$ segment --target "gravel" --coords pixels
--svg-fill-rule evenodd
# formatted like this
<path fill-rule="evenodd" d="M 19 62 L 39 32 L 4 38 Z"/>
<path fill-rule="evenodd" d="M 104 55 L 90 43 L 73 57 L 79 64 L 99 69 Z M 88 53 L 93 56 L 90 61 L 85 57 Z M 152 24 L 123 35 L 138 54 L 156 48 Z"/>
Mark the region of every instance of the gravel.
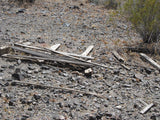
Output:
<path fill-rule="evenodd" d="M 0 119 L 16 119 L 18 120 L 35 119 L 44 120 L 42 119 L 55 120 L 105 120 L 109 119 L 114 120 L 126 120 L 131 119 L 135 120 L 140 119 L 145 119 L 158 120 L 160 117 L 159 111 L 160 107 L 159 102 L 160 104 L 160 79 L 159 71 L 140 60 L 138 56 L 134 58 L 128 53 L 120 52 L 130 65 L 126 65 L 132 70 L 127 70 L 118 63 L 112 55 L 110 51 L 123 47 L 127 43 L 133 43 L 139 41 L 141 38 L 131 28 L 130 24 L 118 16 L 112 19 L 113 21 L 109 20 L 113 11 L 105 9 L 101 6 L 96 6 L 90 3 L 82 1 L 74 1 L 70 2 L 69 0 L 63 1 L 58 0 L 54 1 L 44 0 L 46 1 L 36 2 L 31 6 L 30 4 L 28 7 L 22 6 L 21 7 L 11 4 L 6 1 L 0 2 L 0 46 L 9 45 L 15 42 L 21 41 L 26 42 L 30 42 L 34 45 L 38 45 L 42 47 L 48 47 L 54 44 L 60 43 L 61 45 L 59 49 L 60 51 L 71 52 L 80 54 L 90 45 L 95 45 L 92 55 L 95 59 L 94 62 L 101 63 L 109 66 L 108 68 L 92 67 L 93 71 L 89 77 L 85 75 L 84 70 L 74 69 L 64 65 L 39 63 L 28 61 L 14 60 L 10 60 L 0 57 Z M 17 85 L 13 82 L 18 80 L 20 82 L 32 83 L 47 86 L 53 86 L 72 89 L 87 92 L 85 94 L 75 91 L 69 91 L 62 89 L 46 88 L 38 87 L 34 85 L 25 85 L 23 84 Z M 154 103 L 154 106 L 144 115 L 140 114 L 140 111 L 146 106 L 137 101 L 140 99 L 148 103 Z M 87 94 L 88 93 L 93 93 L 102 96 L 100 97 Z"/>

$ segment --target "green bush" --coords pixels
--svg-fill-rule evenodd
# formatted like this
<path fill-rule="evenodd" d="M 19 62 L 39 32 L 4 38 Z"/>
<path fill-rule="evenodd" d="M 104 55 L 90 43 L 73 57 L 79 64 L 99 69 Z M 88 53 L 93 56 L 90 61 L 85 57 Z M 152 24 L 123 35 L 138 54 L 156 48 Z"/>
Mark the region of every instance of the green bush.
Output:
<path fill-rule="evenodd" d="M 143 40 L 145 43 L 158 42 L 160 39 L 160 1 L 158 0 L 127 0 L 124 6 L 125 13 L 127 13 L 129 19 L 132 23 L 135 28 L 140 34 L 142 36 Z"/>

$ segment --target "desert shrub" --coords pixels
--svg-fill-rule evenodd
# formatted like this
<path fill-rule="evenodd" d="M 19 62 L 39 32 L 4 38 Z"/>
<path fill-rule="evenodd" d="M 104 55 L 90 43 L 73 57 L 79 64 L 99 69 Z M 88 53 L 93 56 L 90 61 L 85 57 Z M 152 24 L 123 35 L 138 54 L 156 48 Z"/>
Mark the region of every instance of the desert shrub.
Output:
<path fill-rule="evenodd" d="M 135 28 L 139 33 L 142 37 L 144 42 L 146 43 L 157 42 L 160 40 L 160 1 L 158 0 L 127 0 L 127 1 L 124 6 L 125 13 L 127 13 L 128 18 L 132 23 Z"/>
<path fill-rule="evenodd" d="M 118 2 L 115 0 L 107 0 L 104 2 L 104 6 L 108 9 L 117 9 L 118 5 Z"/>

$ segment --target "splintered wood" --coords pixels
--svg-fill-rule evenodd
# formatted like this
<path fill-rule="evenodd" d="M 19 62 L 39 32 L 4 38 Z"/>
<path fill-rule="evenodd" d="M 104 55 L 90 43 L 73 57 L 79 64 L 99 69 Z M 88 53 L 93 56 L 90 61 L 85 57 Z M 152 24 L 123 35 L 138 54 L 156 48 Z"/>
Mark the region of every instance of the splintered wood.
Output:
<path fill-rule="evenodd" d="M 8 53 L 9 49 L 9 47 L 7 46 L 4 46 L 0 47 L 0 56 L 4 54 Z"/>
<path fill-rule="evenodd" d="M 126 61 L 115 51 L 112 51 L 112 53 L 117 60 L 121 62 L 122 62 Z"/>
<path fill-rule="evenodd" d="M 151 65 L 159 70 L 160 70 L 160 65 L 153 60 L 145 54 L 144 53 L 140 53 L 141 58 L 144 59 L 151 64 Z"/>
<path fill-rule="evenodd" d="M 18 54 L 20 55 L 14 54 L 4 54 L 1 56 L 6 57 L 13 59 L 31 60 L 34 61 L 48 61 L 61 63 L 65 63 L 79 65 L 81 67 L 91 67 L 98 66 L 108 68 L 108 66 L 103 65 L 89 61 L 88 60 L 94 59 L 93 57 L 89 56 L 87 56 L 91 51 L 93 48 L 93 46 L 89 46 L 86 50 L 85 52 L 80 55 L 72 53 L 62 52 L 56 50 L 60 47 L 60 44 L 58 44 L 54 45 L 49 48 L 45 48 L 39 47 L 31 46 L 20 44 L 14 44 L 14 45 L 9 48 L 11 48 L 16 51 L 18 51 L 26 54 L 28 55 L 24 55 Z"/>

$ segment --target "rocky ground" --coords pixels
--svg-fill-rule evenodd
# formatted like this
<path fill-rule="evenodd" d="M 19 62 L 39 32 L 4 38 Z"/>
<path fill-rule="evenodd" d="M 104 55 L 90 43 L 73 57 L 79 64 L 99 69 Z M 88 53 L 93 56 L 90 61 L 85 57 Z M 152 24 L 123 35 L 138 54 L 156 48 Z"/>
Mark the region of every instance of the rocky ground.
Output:
<path fill-rule="evenodd" d="M 9 45 L 18 41 L 26 42 L 30 42 L 34 45 L 45 47 L 59 43 L 61 44 L 59 51 L 71 52 L 80 54 L 85 50 L 87 46 L 91 45 L 95 46 L 91 54 L 95 58 L 94 62 L 105 64 L 109 68 L 93 67 L 93 74 L 88 78 L 82 71 L 78 71 L 78 67 L 74 70 L 66 66 L 62 66 L 38 63 L 32 61 L 28 62 L 17 60 L 10 60 L 0 57 L 0 119 L 5 120 L 87 120 L 151 120 L 160 120 L 160 114 L 159 112 L 160 108 L 160 78 L 159 71 L 140 59 L 139 54 L 125 51 L 123 46 L 130 44 L 137 43 L 142 40 L 131 28 L 130 24 L 119 14 L 116 11 L 104 9 L 103 6 L 96 6 L 95 4 L 86 2 L 86 0 L 79 1 L 75 0 L 46 0 L 36 1 L 33 5 L 25 6 L 19 6 L 2 0 L 0 3 L 0 46 Z M 63 89 L 45 88 L 37 87 L 33 85 L 19 85 L 11 84 L 15 81 L 34 83 L 49 86 L 56 86 L 64 88 L 70 88 L 76 90 L 97 94 L 102 96 L 97 96 L 86 94 L 76 91 L 68 91 Z M 117 50 L 122 55 L 126 62 L 126 66 L 130 68 L 130 70 L 125 69 L 114 57 L 111 52 L 113 50 Z M 149 104 L 153 102 L 154 106 L 149 111 L 144 114 L 139 113 L 146 105 L 141 104 L 140 100 Z"/>

